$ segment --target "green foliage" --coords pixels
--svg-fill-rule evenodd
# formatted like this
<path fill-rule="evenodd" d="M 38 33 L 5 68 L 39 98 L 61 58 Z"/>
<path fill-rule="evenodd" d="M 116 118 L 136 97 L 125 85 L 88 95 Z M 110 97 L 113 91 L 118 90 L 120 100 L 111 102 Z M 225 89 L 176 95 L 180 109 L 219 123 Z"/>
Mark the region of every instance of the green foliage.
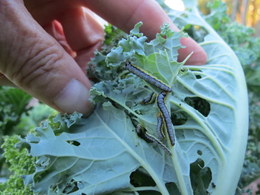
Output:
<path fill-rule="evenodd" d="M 19 135 L 24 135 L 28 133 L 31 130 L 40 125 L 40 122 L 46 119 L 51 115 L 57 113 L 57 111 L 56 111 L 47 105 L 42 103 L 37 103 L 27 112 L 22 114 L 22 115 L 19 122 L 15 127 L 16 132 L 23 132 L 21 133 L 16 133 Z"/>
<path fill-rule="evenodd" d="M 227 7 L 225 3 L 223 1 L 219 0 L 214 0 L 212 1 L 208 1 L 207 7 L 210 9 L 210 13 L 209 14 L 205 16 L 205 18 L 210 25 L 217 31 L 223 31 L 224 28 L 226 30 L 225 24 L 230 23 L 231 21 L 230 17 L 226 14 L 227 12 Z"/>
<path fill-rule="evenodd" d="M 42 120 L 47 118 L 50 114 L 54 112 L 51 108 L 46 105 L 42 104 L 38 104 L 29 110 L 27 108 L 30 96 L 23 92 L 17 89 L 11 88 L 7 88 L 3 87 L 1 92 L 3 103 L 5 103 L 2 110 L 9 112 L 1 112 L 7 122 L 6 125 L 2 125 L 2 133 L 8 132 L 8 134 L 2 142 L 1 150 L 3 151 L 1 155 L 1 171 L 0 178 L 7 181 L 3 181 L 0 184 L 0 194 L 7 195 L 28 195 L 33 194 L 29 186 L 24 185 L 23 176 L 29 174 L 31 174 L 34 170 L 35 158 L 31 157 L 25 145 L 23 145 L 20 136 L 24 136 L 31 130 L 38 126 Z M 11 119 L 15 119 L 10 121 L 10 115 L 12 115 Z M 14 135 L 8 135 L 13 133 Z M 3 139 L 3 136 L 0 137 Z"/>
<path fill-rule="evenodd" d="M 27 106 L 31 97 L 32 96 L 30 96 L 24 92 L 18 89 L 9 87 L 0 87 L 0 134 L 0 138 L 4 135 L 11 135 L 15 133 L 23 133 L 21 132 L 16 132 L 15 128 L 14 128 L 20 121 L 22 114 L 27 112 L 28 110 Z M 0 143 L 2 142 L 0 139 Z"/>
<path fill-rule="evenodd" d="M 0 145 L 2 145 L 3 141 L 3 137 L 7 135 L 20 134 L 21 134 L 25 135 L 28 131 L 28 129 L 17 129 L 16 127 L 20 120 L 23 114 L 26 114 L 29 110 L 27 106 L 31 98 L 31 96 L 30 96 L 24 92 L 18 89 L 10 87 L 2 87 L 0 86 L 0 138 Z M 1 147 L 0 150 L 0 179 L 2 175 L 2 172 L 5 172 L 7 166 L 4 158 L 3 157 L 3 151 Z"/>
<path fill-rule="evenodd" d="M 103 46 L 103 50 L 102 48 L 103 52 L 105 49 L 104 47 L 108 46 L 113 47 L 116 43 L 117 42 L 123 38 L 123 37 L 127 35 L 121 30 L 110 24 L 109 23 L 106 27 L 105 25 L 105 38 Z M 106 50 L 108 50 L 107 48 Z"/>
<path fill-rule="evenodd" d="M 255 66 L 255 62 L 260 59 L 260 39 L 253 36 L 255 31 L 251 28 L 237 23 L 232 21 L 227 14 L 227 9 L 225 3 L 219 0 L 215 0 L 215 1 L 208 4 L 209 8 L 210 8 L 211 12 L 206 18 L 207 22 L 211 25 L 230 46 L 235 52 L 244 68 L 250 68 L 248 66 Z"/>
<path fill-rule="evenodd" d="M 3 155 L 5 159 L 9 166 L 9 170 L 13 173 L 12 174 L 5 183 L 0 183 L 0 188 L 1 194 L 6 195 L 8 194 L 13 195 L 28 195 L 33 194 L 29 186 L 24 185 L 23 179 L 22 176 L 24 175 L 31 174 L 35 169 L 34 165 L 35 161 L 35 158 L 31 156 L 28 152 L 27 148 L 25 147 L 21 144 L 21 140 L 19 136 L 14 135 L 12 136 L 7 136 L 4 141 L 4 143 L 1 147 L 5 150 L 4 151 Z"/>

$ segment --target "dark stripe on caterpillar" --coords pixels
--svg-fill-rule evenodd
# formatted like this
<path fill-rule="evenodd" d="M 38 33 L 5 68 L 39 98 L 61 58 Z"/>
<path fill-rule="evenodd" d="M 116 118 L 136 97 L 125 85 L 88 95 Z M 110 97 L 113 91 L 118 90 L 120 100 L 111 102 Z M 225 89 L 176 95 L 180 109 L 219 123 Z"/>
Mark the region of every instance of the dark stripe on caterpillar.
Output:
<path fill-rule="evenodd" d="M 175 138 L 173 126 L 171 119 L 171 117 L 167 108 L 164 101 L 167 94 L 165 91 L 163 91 L 158 95 L 157 100 L 157 104 L 163 118 L 166 128 L 167 133 L 169 137 L 172 146 L 176 145 L 175 144 Z"/>
<path fill-rule="evenodd" d="M 136 66 L 132 64 L 130 63 L 132 62 L 126 62 L 125 64 L 125 68 L 129 71 L 136 75 L 137 76 L 141 78 L 150 84 L 155 86 L 160 89 L 167 92 L 171 92 L 172 91 L 170 87 L 165 84 L 161 81 L 157 79 L 153 76 L 149 75 L 147 72 Z"/>
<path fill-rule="evenodd" d="M 165 136 L 163 129 L 164 125 L 163 127 L 163 117 L 161 116 L 161 112 L 157 117 L 157 125 L 156 129 L 159 136 L 159 139 L 162 140 Z"/>

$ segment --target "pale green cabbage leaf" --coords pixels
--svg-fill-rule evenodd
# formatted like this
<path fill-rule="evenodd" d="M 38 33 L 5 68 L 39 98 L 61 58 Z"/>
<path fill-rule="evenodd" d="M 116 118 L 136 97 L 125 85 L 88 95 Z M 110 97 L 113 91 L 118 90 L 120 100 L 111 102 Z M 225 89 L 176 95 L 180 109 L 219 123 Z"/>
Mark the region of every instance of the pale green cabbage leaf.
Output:
<path fill-rule="evenodd" d="M 208 63 L 202 66 L 186 65 L 177 61 L 177 50 L 182 47 L 179 40 L 183 33 L 173 33 L 165 25 L 155 39 L 149 42 L 139 31 L 140 23 L 133 29 L 129 35 L 119 41 L 111 50 L 104 52 L 98 52 L 92 63 L 95 67 L 95 75 L 100 81 L 91 88 L 92 100 L 98 104 L 92 115 L 85 119 L 76 114 L 65 117 L 59 115 L 49 121 L 44 122 L 41 127 L 36 129 L 36 134 L 27 136 L 26 141 L 30 146 L 30 154 L 39 158 L 35 173 L 26 177 L 25 181 L 32 184 L 34 191 L 41 194 L 100 194 L 104 193 L 135 194 L 145 191 L 154 194 L 158 192 L 165 195 L 170 194 L 202 194 L 208 192 L 212 194 L 234 194 L 241 171 L 246 147 L 248 121 L 247 92 L 243 72 L 237 58 L 233 52 L 227 45 L 200 16 L 196 6 L 196 1 L 187 1 L 186 6 L 190 10 L 186 12 L 169 11 L 170 17 L 180 24 L 191 24 L 203 27 L 208 33 L 201 45 L 208 54 Z M 165 152 L 163 148 L 153 143 L 148 143 L 135 133 L 136 124 L 141 124 L 151 134 L 157 137 L 156 126 L 156 118 L 158 111 L 156 103 L 145 105 L 139 103 L 152 92 L 159 93 L 159 90 L 124 69 L 124 64 L 127 59 L 131 61 L 173 88 L 173 92 L 167 96 L 166 105 L 171 112 L 176 136 L 176 144 L 172 147 L 167 140 L 163 140 L 164 144 L 171 150 L 172 156 Z M 152 178 L 154 185 L 136 185 L 133 181 L 139 180 L 133 173 L 143 173 L 145 179 Z M 197 169 L 202 169 L 196 176 Z M 204 175 L 207 179 L 201 179 Z"/>

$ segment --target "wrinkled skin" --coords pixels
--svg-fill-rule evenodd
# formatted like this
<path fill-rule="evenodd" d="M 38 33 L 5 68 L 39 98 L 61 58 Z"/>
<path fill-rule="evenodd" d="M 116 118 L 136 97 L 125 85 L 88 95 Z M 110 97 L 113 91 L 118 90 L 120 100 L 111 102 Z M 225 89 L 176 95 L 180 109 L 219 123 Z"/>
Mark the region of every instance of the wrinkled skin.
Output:
<path fill-rule="evenodd" d="M 142 21 L 144 24 L 141 29 L 143 33 L 151 39 L 159 32 L 160 26 L 164 23 L 169 23 L 171 28 L 176 31 L 178 30 L 161 8 L 154 0 L 57 0 L 11 0 L 0 0 L 0 24 L 1 28 L 0 39 L 0 84 L 16 86 L 26 91 L 40 100 L 60 111 L 69 113 L 75 111 L 86 113 L 90 111 L 92 106 L 87 100 L 88 96 L 88 91 L 91 86 L 90 82 L 86 76 L 84 71 L 87 63 L 92 56 L 94 51 L 100 47 L 104 37 L 103 28 L 93 15 L 93 12 L 97 14 L 114 25 L 127 32 L 134 27 L 137 22 Z M 206 55 L 202 48 L 190 38 L 184 38 L 180 41 L 187 47 L 179 50 L 179 61 L 183 60 L 188 55 L 192 52 L 194 52 L 192 56 L 187 63 L 192 64 L 204 64 L 206 61 Z"/>

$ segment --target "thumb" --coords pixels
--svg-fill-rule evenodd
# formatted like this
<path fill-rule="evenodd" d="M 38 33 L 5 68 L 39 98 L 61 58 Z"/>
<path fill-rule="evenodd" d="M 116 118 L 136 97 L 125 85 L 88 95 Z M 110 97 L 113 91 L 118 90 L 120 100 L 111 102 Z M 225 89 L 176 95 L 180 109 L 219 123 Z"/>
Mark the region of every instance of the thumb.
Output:
<path fill-rule="evenodd" d="M 45 32 L 42 28 L 32 17 L 28 12 L 21 1 L 16 0 L 12 1 L 2 0 L 4 1 L 0 1 L 0 25 L 3 30 L 0 35 L 0 73 L 4 74 L 7 78 L 17 86 L 23 89 L 35 97 L 56 109 L 60 111 L 69 113 L 76 111 L 83 113 L 89 112 L 92 105 L 88 102 L 90 83 L 81 69 L 77 64 L 50 35 Z"/>

